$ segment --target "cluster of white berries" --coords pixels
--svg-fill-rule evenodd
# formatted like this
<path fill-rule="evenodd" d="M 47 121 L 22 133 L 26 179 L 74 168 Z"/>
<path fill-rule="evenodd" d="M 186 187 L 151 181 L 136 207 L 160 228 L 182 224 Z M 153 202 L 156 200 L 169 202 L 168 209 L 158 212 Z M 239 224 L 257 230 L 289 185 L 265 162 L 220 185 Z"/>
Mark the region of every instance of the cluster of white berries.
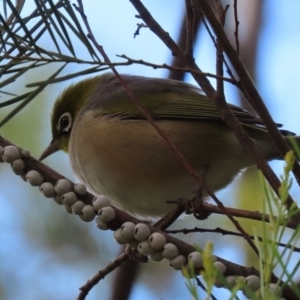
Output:
<path fill-rule="evenodd" d="M 158 232 L 151 233 L 150 229 L 146 224 L 142 223 L 135 224 L 132 222 L 124 222 L 121 227 L 114 232 L 114 238 L 119 244 L 123 245 L 127 244 L 132 248 L 136 248 L 140 254 L 148 256 L 152 261 L 160 261 L 163 259 L 168 259 L 170 266 L 176 270 L 180 270 L 184 267 L 189 269 L 192 265 L 194 269 L 199 269 L 203 268 L 203 259 L 200 253 L 196 251 L 189 254 L 187 258 L 179 252 L 179 250 L 176 245 L 172 243 L 168 243 L 165 235 Z M 261 282 L 259 277 L 254 275 L 249 275 L 248 277 L 236 276 L 229 276 L 225 277 L 227 285 L 216 279 L 215 286 L 218 287 L 234 287 L 237 283 L 237 281 L 244 282 L 244 285 L 248 288 L 241 288 L 245 296 L 250 296 L 252 291 L 253 292 L 257 291 L 260 287 Z M 98 198 L 95 207 L 98 211 L 98 216 L 96 219 L 96 223 L 99 229 L 105 230 L 108 229 L 107 223 L 113 220 L 116 216 L 115 211 L 111 206 L 106 206 L 104 198 Z M 220 274 L 224 274 L 226 270 L 226 266 L 221 261 L 217 261 L 216 257 L 213 255 L 213 264 Z M 280 287 L 275 284 L 270 284 L 269 289 L 272 293 L 278 295 Z"/>
<path fill-rule="evenodd" d="M 186 257 L 180 254 L 177 246 L 171 243 L 167 243 L 166 238 L 162 233 L 156 232 L 151 234 L 150 229 L 146 224 L 142 223 L 135 224 L 131 222 L 124 222 L 121 227 L 114 232 L 114 237 L 117 242 L 122 245 L 128 244 L 131 248 L 135 248 L 143 255 L 147 255 L 152 260 L 156 261 L 160 261 L 164 258 L 168 259 L 172 267 L 177 270 L 182 270 L 180 269 L 188 263 Z M 115 212 L 113 208 L 109 206 L 101 208 L 96 219 L 97 226 L 101 229 L 107 229 L 107 222 L 112 221 L 115 217 Z M 203 265 L 198 263 L 199 267 Z"/>
<path fill-rule="evenodd" d="M 63 205 L 66 211 L 72 214 L 78 215 L 84 221 L 88 222 L 93 221 L 98 211 L 98 215 L 96 222 L 98 228 L 104 230 L 108 229 L 107 223 L 113 220 L 116 216 L 115 211 L 110 205 L 109 200 L 104 196 L 99 196 L 94 198 L 92 205 L 88 205 L 78 199 L 78 196 L 87 194 L 87 190 L 84 184 L 78 183 L 73 188 L 71 182 L 65 179 L 58 180 L 55 185 L 49 182 L 45 182 L 41 174 L 35 170 L 25 171 L 25 164 L 22 158 L 29 158 L 30 154 L 28 150 L 21 150 L 11 145 L 4 148 L 0 146 L 0 162 L 10 163 L 14 173 L 21 176 L 33 186 L 38 186 L 43 195 L 47 198 L 53 198 L 56 203 Z M 172 243 L 168 243 L 164 234 L 157 232 L 151 234 L 150 229 L 146 224 L 142 223 L 135 224 L 131 222 L 125 222 L 121 227 L 114 232 L 114 237 L 117 242 L 122 245 L 127 244 L 132 248 L 136 248 L 138 252 L 149 257 L 152 261 L 160 261 L 163 259 L 168 259 L 171 267 L 177 270 L 181 270 L 185 265 L 188 269 L 191 265 L 196 269 L 201 269 L 203 266 L 203 259 L 200 253 L 196 251 L 189 254 L 187 258 L 180 253 L 176 245 Z M 254 275 L 249 275 L 248 277 L 226 276 L 227 287 L 232 287 L 236 285 L 237 281 L 244 282 L 247 287 L 243 289 L 244 296 L 250 296 L 251 292 L 257 291 L 260 287 L 261 282 L 259 277 Z M 220 273 L 224 274 L 227 267 L 213 256 L 213 264 Z M 278 285 L 272 283 L 267 287 L 271 293 L 281 296 L 281 291 Z M 215 287 L 225 287 L 221 281 L 216 280 Z"/>
<path fill-rule="evenodd" d="M 189 255 L 188 259 L 180 253 L 176 245 L 172 243 L 168 243 L 165 235 L 158 232 L 151 233 L 149 226 L 143 223 L 134 224 L 133 222 L 124 222 L 121 227 L 114 232 L 114 238 L 119 244 L 123 245 L 127 244 L 132 248 L 136 248 L 140 254 L 149 256 L 150 259 L 154 261 L 160 261 L 165 258 L 169 260 L 170 266 L 177 270 L 181 270 L 190 260 L 195 268 L 202 268 L 202 259 L 200 253 L 194 252 Z M 98 216 L 96 219 L 97 228 L 104 230 L 108 229 L 107 223 L 111 221 L 115 218 L 115 210 L 110 206 L 106 206 L 103 200 L 98 198 L 95 206 L 98 210 Z M 224 265 L 224 273 L 226 267 Z"/>
<path fill-rule="evenodd" d="M 78 199 L 78 196 L 85 195 L 87 192 L 86 186 L 80 182 L 73 187 L 70 181 L 63 179 L 58 180 L 55 185 L 49 182 L 44 181 L 43 177 L 37 170 L 31 170 L 26 173 L 25 163 L 22 158 L 29 158 L 30 154 L 28 150 L 21 150 L 12 145 L 4 147 L 4 148 L 0 146 L 0 162 L 2 161 L 11 164 L 12 171 L 17 175 L 19 175 L 33 186 L 38 186 L 43 195 L 47 198 L 53 198 L 56 203 L 63 205 L 66 211 L 72 214 L 78 215 L 84 221 L 89 222 L 95 219 L 96 211 L 92 205 L 88 205 Z"/>
<path fill-rule="evenodd" d="M 25 165 L 24 161 L 23 161 L 21 157 L 26 158 L 30 157 L 30 154 L 28 150 L 19 150 L 17 147 L 13 146 L 8 146 L 4 147 L 0 146 L 0 162 L 5 162 L 10 163 L 13 170 L 16 175 L 24 175 Z"/>

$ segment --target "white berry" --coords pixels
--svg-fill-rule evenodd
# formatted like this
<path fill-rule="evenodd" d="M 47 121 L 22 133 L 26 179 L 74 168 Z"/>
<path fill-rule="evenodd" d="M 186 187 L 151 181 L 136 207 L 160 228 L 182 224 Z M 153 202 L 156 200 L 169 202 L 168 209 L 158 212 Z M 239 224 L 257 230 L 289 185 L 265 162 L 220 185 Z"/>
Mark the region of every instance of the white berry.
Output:
<path fill-rule="evenodd" d="M 170 260 L 174 258 L 179 255 L 179 252 L 177 246 L 172 243 L 168 243 L 164 245 L 163 250 L 161 253 L 162 257 L 166 258 L 166 259 Z"/>
<path fill-rule="evenodd" d="M 200 253 L 196 251 L 195 251 L 191 253 L 190 253 L 188 257 L 188 262 L 189 260 L 192 264 L 194 268 L 199 269 L 197 268 L 202 268 L 203 266 L 203 261 L 202 257 Z"/>
<path fill-rule="evenodd" d="M 98 212 L 104 207 L 111 205 L 110 201 L 109 200 L 106 196 L 102 195 L 101 195 L 99 196 L 98 196 L 93 199 L 93 203 L 92 204 L 95 210 Z"/>
<path fill-rule="evenodd" d="M 21 159 L 17 159 L 15 160 L 11 163 L 11 167 L 13 171 L 16 175 L 20 175 L 24 174 L 25 170 L 25 164 L 23 160 Z"/>
<path fill-rule="evenodd" d="M 96 213 L 94 209 L 91 205 L 85 205 L 82 210 L 80 216 L 79 214 L 80 219 L 86 222 L 90 222 L 94 220 Z"/>
<path fill-rule="evenodd" d="M 135 224 L 131 222 L 126 222 L 124 223 L 123 223 L 121 227 L 122 233 L 123 236 L 129 240 L 135 239 L 134 238 L 134 232 Z"/>
<path fill-rule="evenodd" d="M 77 194 L 81 195 L 85 195 L 87 193 L 87 189 L 85 185 L 82 183 L 78 183 L 74 185 L 74 190 Z"/>
<path fill-rule="evenodd" d="M 180 270 L 185 266 L 186 262 L 186 257 L 182 255 L 178 255 L 178 256 L 169 261 L 171 267 L 172 267 L 176 270 Z"/>
<path fill-rule="evenodd" d="M 21 158 L 21 154 L 18 148 L 14 146 L 10 145 L 5 147 L 4 147 L 2 151 L 2 157 L 5 163 L 11 163 L 15 160 Z"/>
<path fill-rule="evenodd" d="M 26 180 L 33 186 L 37 186 L 41 185 L 44 179 L 43 178 L 40 173 L 35 170 L 30 170 L 25 176 Z"/>
<path fill-rule="evenodd" d="M 104 230 L 108 230 L 107 223 L 102 221 L 98 216 L 96 219 L 96 224 L 99 229 Z"/>
<path fill-rule="evenodd" d="M 221 274 L 224 274 L 226 270 L 226 266 L 221 262 L 220 261 L 216 261 L 215 263 L 214 261 L 214 265 Z M 215 280 L 214 285 L 215 286 L 219 288 L 224 287 L 224 285 L 222 281 L 217 277 Z"/>
<path fill-rule="evenodd" d="M 228 276 L 225 278 L 227 283 L 229 287 L 229 288 L 233 288 L 235 286 L 236 282 L 236 276 Z"/>
<path fill-rule="evenodd" d="M 78 215 L 80 215 L 84 206 L 87 205 L 82 201 L 79 200 L 75 202 L 71 207 L 73 214 Z"/>
<path fill-rule="evenodd" d="M 63 204 L 70 206 L 71 206 L 78 200 L 76 194 L 72 191 L 66 193 L 61 196 L 61 201 L 62 199 Z"/>
<path fill-rule="evenodd" d="M 136 225 L 134 231 L 134 238 L 138 241 L 142 241 L 148 238 L 150 234 L 150 230 L 148 226 L 142 223 L 140 223 Z"/>
<path fill-rule="evenodd" d="M 222 274 L 224 274 L 227 268 L 222 262 L 218 261 L 217 261 L 213 263 L 217 270 Z"/>
<path fill-rule="evenodd" d="M 164 235 L 158 232 L 154 232 L 154 233 L 150 235 L 149 240 L 149 242 L 152 248 L 157 251 L 163 249 L 163 248 L 166 243 L 166 239 Z"/>
<path fill-rule="evenodd" d="M 21 156 L 25 158 L 29 158 L 31 156 L 29 151 L 24 149 L 21 149 Z"/>
<path fill-rule="evenodd" d="M 57 194 L 62 196 L 64 194 L 72 190 L 72 186 L 70 182 L 71 181 L 69 181 L 65 179 L 60 179 L 56 182 L 55 186 L 55 190 Z"/>
<path fill-rule="evenodd" d="M 47 198 L 52 198 L 56 196 L 56 192 L 55 192 L 53 184 L 49 182 L 43 182 L 40 186 L 40 188 L 39 188 L 43 195 Z"/>
<path fill-rule="evenodd" d="M 143 240 L 145 241 L 140 242 L 137 248 L 138 252 L 143 255 L 149 255 L 155 252 L 155 251 L 150 245 L 148 240 Z"/>
<path fill-rule="evenodd" d="M 157 262 L 161 261 L 163 258 L 162 254 L 160 253 L 162 252 L 156 251 L 154 253 L 150 254 L 150 259 Z"/>
<path fill-rule="evenodd" d="M 114 232 L 114 236 L 113 234 L 115 241 L 116 239 L 116 242 L 122 245 L 126 244 L 130 241 L 127 239 L 122 235 L 121 228 L 120 228 L 118 229 Z"/>
<path fill-rule="evenodd" d="M 260 278 L 258 276 L 254 275 L 250 275 L 246 277 L 246 283 L 249 288 L 253 291 L 257 290 L 258 288 L 259 290 L 260 284 Z"/>
<path fill-rule="evenodd" d="M 115 211 L 111 206 L 107 206 L 107 207 L 102 208 L 99 212 L 98 214 L 100 219 L 104 222 L 109 222 L 115 218 Z"/>

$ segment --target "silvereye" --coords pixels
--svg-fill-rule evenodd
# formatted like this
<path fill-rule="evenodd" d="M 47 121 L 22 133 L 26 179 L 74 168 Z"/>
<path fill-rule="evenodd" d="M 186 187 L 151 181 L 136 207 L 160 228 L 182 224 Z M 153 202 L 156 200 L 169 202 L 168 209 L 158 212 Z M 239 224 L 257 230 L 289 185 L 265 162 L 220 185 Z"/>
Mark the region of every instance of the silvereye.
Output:
<path fill-rule="evenodd" d="M 113 74 L 107 73 L 102 75 L 84 80 L 68 87 L 57 99 L 53 109 L 51 121 L 53 138 L 51 143 L 41 156 L 41 160 L 60 149 L 68 152 L 72 167 L 79 180 L 86 184 L 91 191 L 98 195 L 106 195 L 117 206 L 133 214 L 150 217 L 163 215 L 173 210 L 176 205 L 167 203 L 167 201 L 191 197 L 197 188 L 197 183 L 174 154 L 170 148 L 145 117 L 130 100 L 124 88 Z M 214 191 L 220 190 L 231 182 L 240 170 L 253 165 L 253 160 L 244 150 L 234 135 L 222 120 L 213 103 L 195 86 L 174 80 L 123 75 L 123 79 L 133 93 L 148 110 L 159 126 L 169 137 L 200 176 L 204 174 L 207 185 Z M 229 105 L 233 112 L 253 140 L 258 149 L 267 160 L 281 158 L 260 119 L 236 106 Z M 282 131 L 282 135 L 286 137 L 290 132 Z"/>

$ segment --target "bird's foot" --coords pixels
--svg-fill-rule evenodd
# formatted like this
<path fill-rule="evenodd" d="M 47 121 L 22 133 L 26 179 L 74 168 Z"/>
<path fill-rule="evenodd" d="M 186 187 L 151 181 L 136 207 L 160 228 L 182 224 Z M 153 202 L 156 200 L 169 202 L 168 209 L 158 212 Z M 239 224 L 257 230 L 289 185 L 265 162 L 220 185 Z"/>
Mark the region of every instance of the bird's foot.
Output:
<path fill-rule="evenodd" d="M 211 213 L 212 212 L 208 212 L 202 209 L 203 206 L 202 205 L 204 201 L 203 196 L 203 189 L 201 188 L 199 188 L 193 197 L 187 200 L 186 203 L 186 213 L 189 214 L 193 214 L 197 220 L 204 220 L 208 218 Z"/>

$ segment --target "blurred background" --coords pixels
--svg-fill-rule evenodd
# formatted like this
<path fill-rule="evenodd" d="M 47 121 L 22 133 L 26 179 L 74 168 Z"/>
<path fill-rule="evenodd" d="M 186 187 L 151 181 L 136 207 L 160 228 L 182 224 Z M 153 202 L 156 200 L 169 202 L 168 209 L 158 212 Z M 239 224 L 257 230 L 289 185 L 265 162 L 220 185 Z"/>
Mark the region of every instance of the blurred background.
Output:
<path fill-rule="evenodd" d="M 81 286 L 99 270 L 103 268 L 118 255 L 120 248 L 113 239 L 111 231 L 106 232 L 98 230 L 94 223 L 84 223 L 77 217 L 68 214 L 52 200 L 44 198 L 37 189 L 32 187 L 12 172 L 8 164 L 0 164 L 0 299 L 50 299 L 75 299 Z M 300 4 L 298 0 L 281 1 L 271 0 L 254 0 L 250 1 L 238 1 L 240 54 L 275 121 L 284 124 L 285 129 L 300 133 L 299 71 L 300 67 Z M 122 61 L 116 55 L 124 54 L 135 59 L 141 59 L 157 64 L 174 63 L 171 53 L 149 29 L 142 28 L 139 35 L 132 38 L 140 20 L 135 17 L 137 13 L 129 1 L 103 0 L 99 1 L 84 1 L 85 12 L 98 43 L 102 45 L 112 61 Z M 60 91 L 70 84 L 85 77 L 81 77 L 48 86 L 24 109 L 0 129 L 0 135 L 21 147 L 29 150 L 34 157 L 38 157 L 51 140 L 50 117 L 52 106 Z M 151 262 L 140 266 L 135 278 L 133 270 L 126 275 L 135 279 L 128 300 L 170 299 L 191 299 L 184 278 L 168 266 L 167 262 L 157 263 Z M 243 172 L 230 186 L 217 194 L 226 206 L 262 211 L 263 194 L 258 172 L 253 168 Z M 257 267 L 254 255 L 242 238 L 212 234 L 177 235 L 190 243 L 203 247 L 208 240 L 214 243 L 215 254 L 239 264 Z M 153 16 L 175 41 L 179 40 L 185 9 L 183 0 L 143 0 L 144 5 L 149 9 Z M 201 69 L 206 72 L 215 72 L 215 49 L 201 21 L 195 39 L 194 56 Z M 6 92 L 21 94 L 30 90 L 25 85 L 38 81 L 45 80 L 59 67 L 59 63 L 32 70 L 5 88 Z M 118 299 L 115 293 L 122 284 L 122 277 L 114 284 L 117 270 L 98 283 L 86 299 Z M 190 217 L 181 218 L 171 228 L 191 228 L 196 227 L 234 229 L 226 217 L 213 215 L 204 221 L 197 221 Z M 121 73 L 125 73 L 156 77 L 177 77 L 179 74 L 169 74 L 168 70 L 158 69 L 137 65 L 116 68 Z M 58 153 L 46 159 L 47 165 L 74 181 L 66 153 Z M 249 108 L 232 85 L 225 84 L 226 97 L 228 102 Z M 221 1 L 230 5 L 226 20 L 226 30 L 234 43 L 234 23 L 232 1 Z M 252 234 L 254 227 L 259 233 L 260 223 L 252 221 L 239 220 L 247 231 Z M 54 48 L 50 37 L 46 34 L 38 41 L 40 46 L 47 49 Z M 36 7 L 34 1 L 26 1 L 21 16 L 28 16 Z M 62 75 L 82 70 L 82 64 L 70 64 L 63 70 Z M 224 289 L 215 289 L 214 294 L 218 299 L 228 299 L 229 293 Z M 85 59 L 85 49 L 74 41 L 75 50 L 79 58 Z M 271 162 L 276 174 L 282 174 L 283 162 Z M 4 118 L 15 106 L 0 108 L 0 119 Z M 299 203 L 300 196 L 299 189 L 295 184 L 290 192 Z M 10 98 L 1 93 L 0 103 Z M 193 79 L 188 75 L 183 80 L 193 83 Z M 294 254 L 293 259 L 299 261 L 299 255 Z M 205 295 L 199 290 L 202 300 Z M 299 279 L 299 273 L 294 278 Z"/>

